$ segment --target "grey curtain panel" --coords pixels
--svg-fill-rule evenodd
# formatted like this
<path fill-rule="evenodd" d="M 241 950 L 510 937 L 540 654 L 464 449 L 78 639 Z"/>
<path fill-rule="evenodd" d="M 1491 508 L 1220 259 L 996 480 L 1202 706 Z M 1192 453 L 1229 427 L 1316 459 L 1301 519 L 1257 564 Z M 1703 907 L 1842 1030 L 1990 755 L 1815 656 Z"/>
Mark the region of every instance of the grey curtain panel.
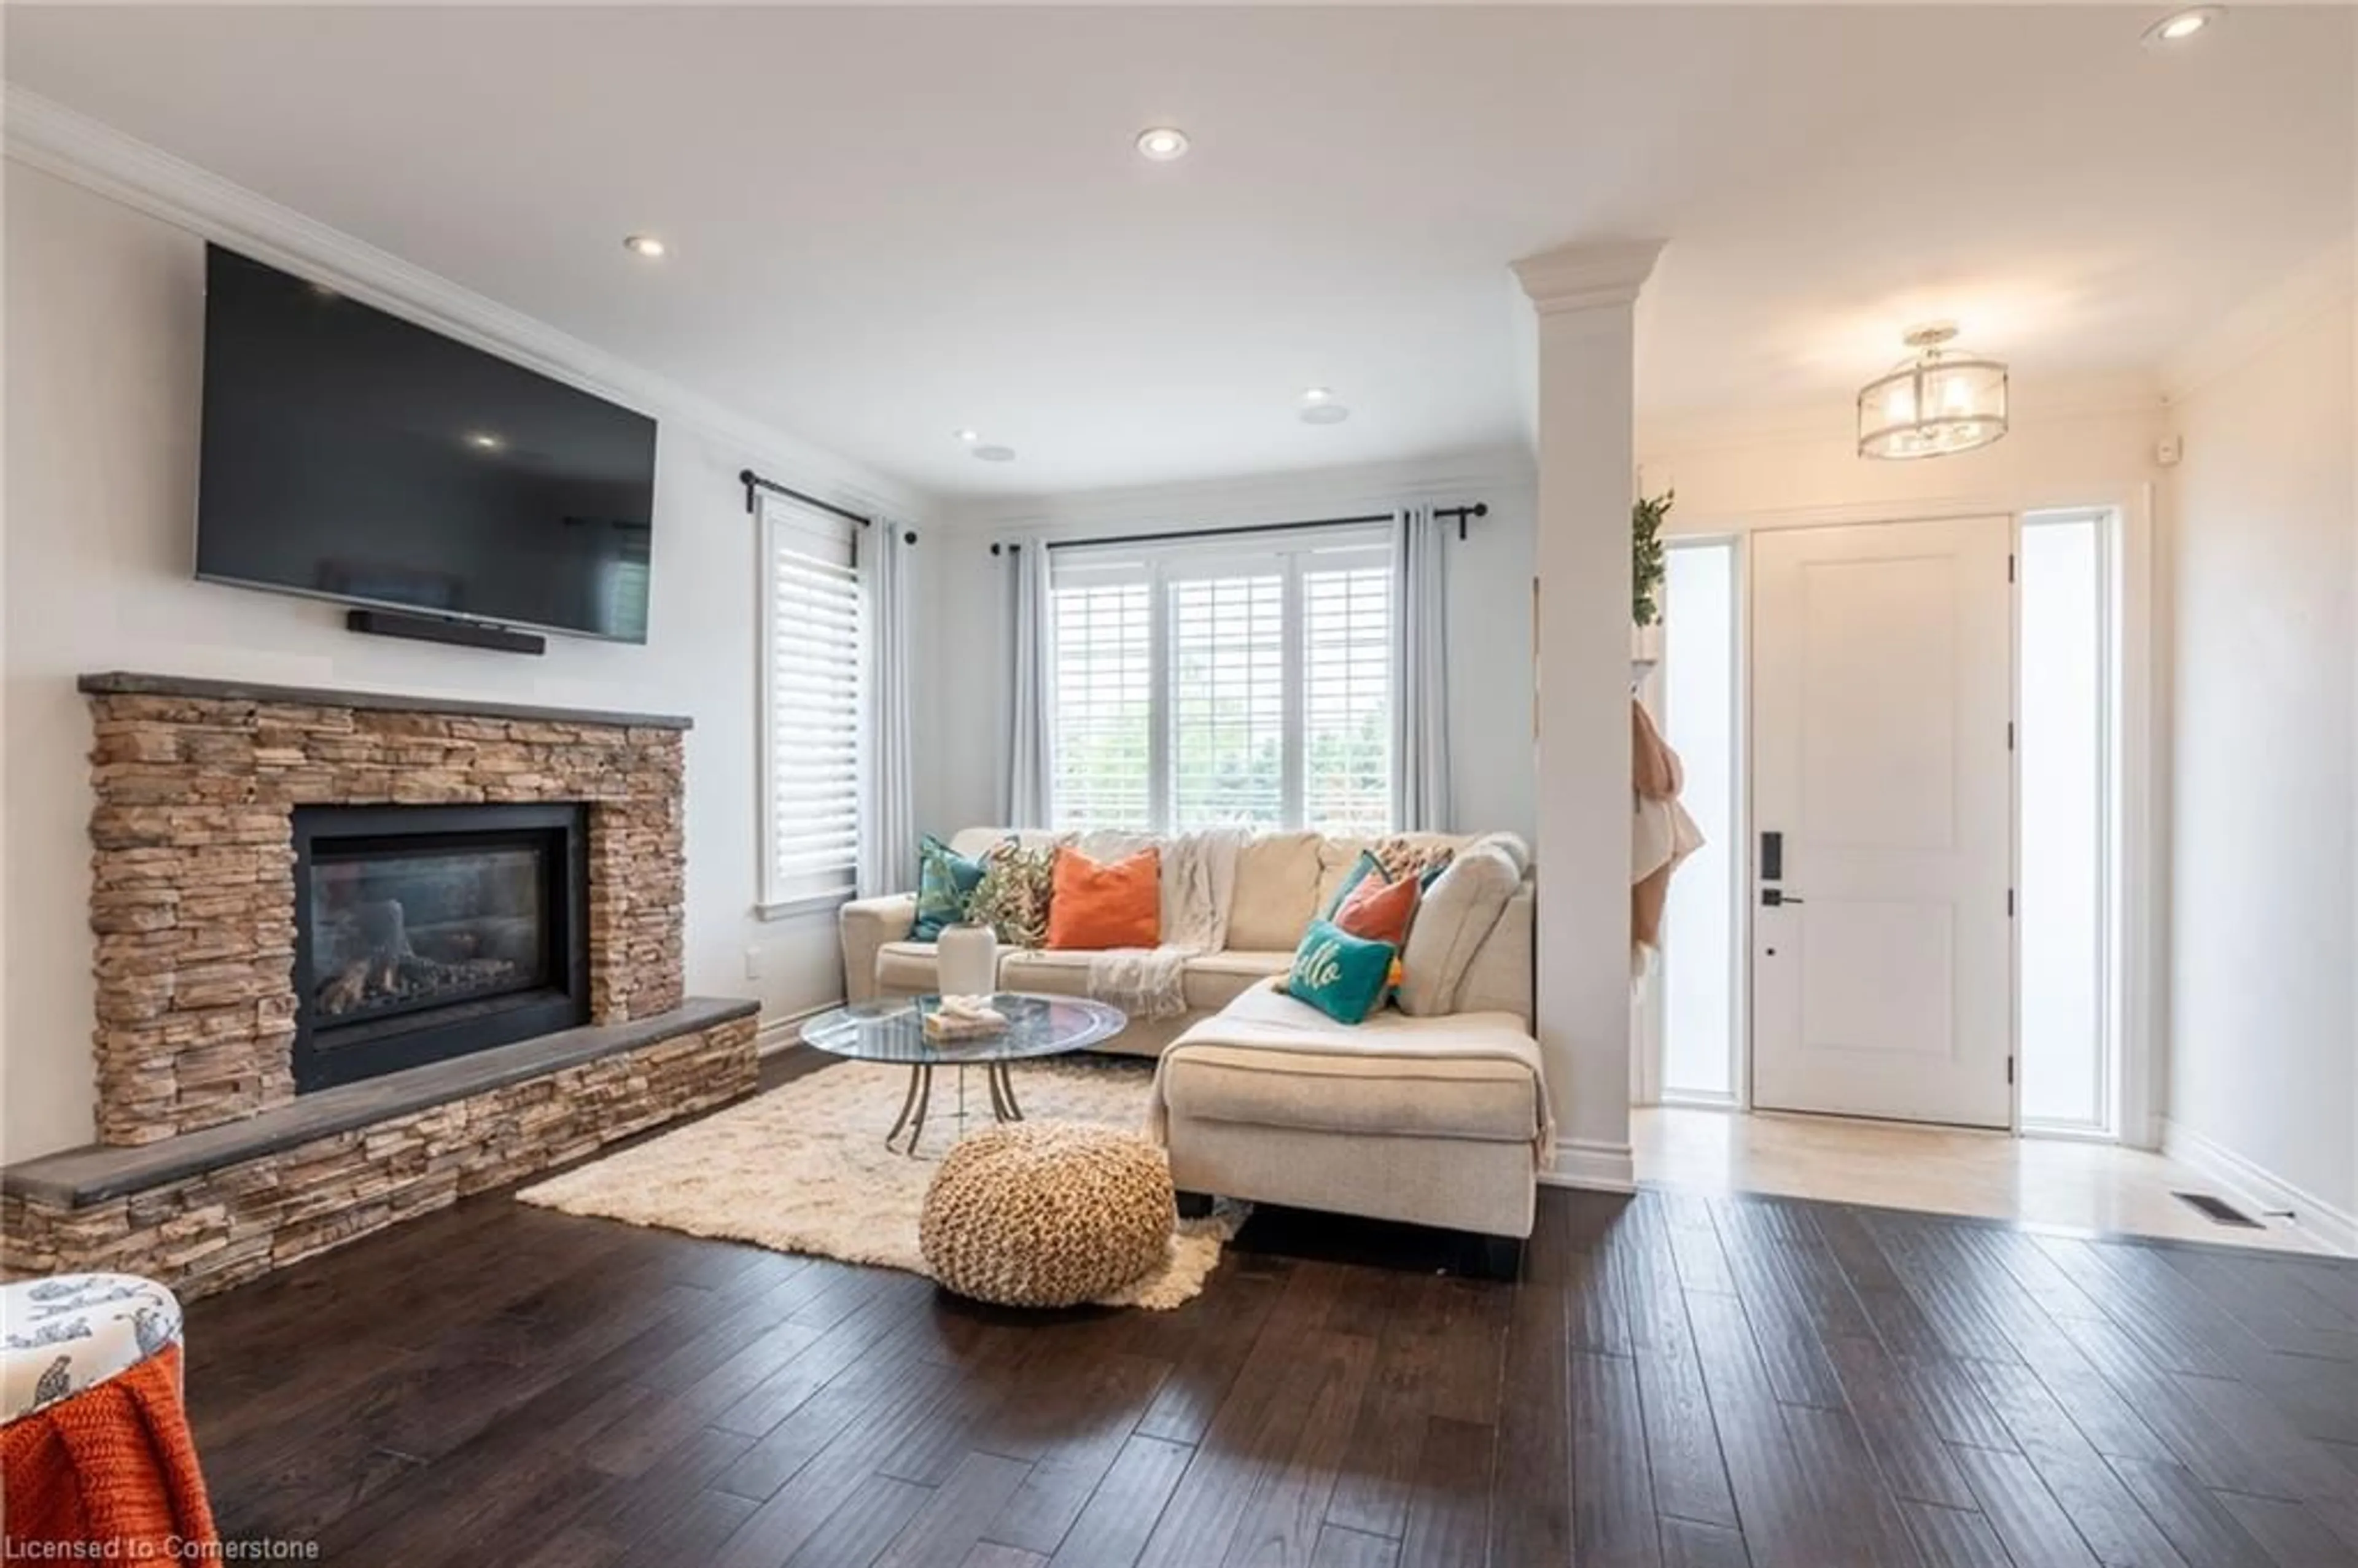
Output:
<path fill-rule="evenodd" d="M 1446 524 L 1436 519 L 1429 506 L 1410 506 L 1396 512 L 1391 543 L 1397 612 L 1393 648 L 1392 790 L 1396 825 L 1407 831 L 1448 831 L 1455 827 L 1450 773 L 1447 659 Z"/>
<path fill-rule="evenodd" d="M 1012 640 L 1008 726 L 1009 753 L 1001 803 L 1004 826 L 1042 829 L 1049 826 L 1052 785 L 1053 617 L 1049 550 L 1036 538 L 1004 553 L 1012 579 Z"/>
<path fill-rule="evenodd" d="M 860 575 L 869 625 L 869 663 L 861 784 L 861 830 L 856 879 L 859 896 L 874 897 L 902 892 L 916 886 L 917 861 L 912 707 L 918 676 L 912 661 L 914 547 L 905 542 L 905 526 L 880 516 L 857 543 L 861 556 Z"/>

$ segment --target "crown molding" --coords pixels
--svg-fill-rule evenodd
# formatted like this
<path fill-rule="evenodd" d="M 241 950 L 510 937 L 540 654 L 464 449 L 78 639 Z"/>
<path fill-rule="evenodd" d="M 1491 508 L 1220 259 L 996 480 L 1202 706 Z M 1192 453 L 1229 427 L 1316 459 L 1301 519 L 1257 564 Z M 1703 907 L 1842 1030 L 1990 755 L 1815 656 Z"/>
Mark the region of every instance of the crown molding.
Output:
<path fill-rule="evenodd" d="M 1656 240 L 1626 240 L 1576 243 L 1555 247 L 1512 263 L 1512 268 L 1526 295 L 1541 316 L 1633 304 L 1653 270 L 1665 242 Z"/>
<path fill-rule="evenodd" d="M 2345 236 L 2273 287 L 2243 304 L 2189 341 L 2162 365 L 2161 383 L 2168 402 L 2180 403 L 2210 383 L 2239 368 L 2322 313 L 2351 299 L 2358 284 L 2358 236 Z"/>
<path fill-rule="evenodd" d="M 1081 529 L 1122 526 L 1214 527 L 1324 513 L 1350 514 L 1388 509 L 1409 500 L 1501 502 L 1534 492 L 1537 475 L 1529 455 L 1506 447 L 1432 459 L 1284 471 L 1154 485 L 977 499 L 936 524 L 936 529 Z"/>
<path fill-rule="evenodd" d="M 665 377 L 86 115 L 12 84 L 5 92 L 5 149 L 6 157 L 297 276 L 641 412 L 694 426 L 703 436 L 733 445 L 747 459 L 795 474 L 797 485 L 846 506 L 920 521 L 939 505 L 936 498 L 703 396 Z"/>

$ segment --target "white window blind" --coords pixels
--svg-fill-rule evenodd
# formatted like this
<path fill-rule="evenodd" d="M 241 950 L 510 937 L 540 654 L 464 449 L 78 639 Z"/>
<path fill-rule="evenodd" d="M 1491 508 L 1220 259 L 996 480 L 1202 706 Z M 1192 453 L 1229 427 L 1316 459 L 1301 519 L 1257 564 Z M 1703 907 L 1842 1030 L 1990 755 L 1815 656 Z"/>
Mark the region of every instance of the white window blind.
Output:
<path fill-rule="evenodd" d="M 862 604 L 851 525 L 776 498 L 767 498 L 763 521 L 765 571 L 763 678 L 765 905 L 849 892 L 858 859 L 865 654 Z"/>
<path fill-rule="evenodd" d="M 1169 582 L 1171 796 L 1168 826 L 1181 831 L 1228 825 L 1273 827 L 1284 822 L 1287 736 L 1286 578 L 1279 573 L 1257 573 Z"/>
<path fill-rule="evenodd" d="M 1055 736 L 1051 806 L 1059 825 L 1074 827 L 1131 826 L 1148 819 L 1152 723 L 1151 585 L 1136 563 L 1105 563 L 1094 570 L 1063 575 L 1052 588 L 1055 645 L 1053 722 Z"/>
<path fill-rule="evenodd" d="M 1360 835 L 1390 827 L 1391 629 L 1394 623 L 1390 552 L 1383 532 L 1307 531 L 1243 548 L 1233 539 L 1183 540 L 1122 555 L 1070 546 L 1055 557 L 1054 823 L 1060 828 L 1117 827 L 1182 831 L 1215 826 L 1302 827 Z"/>
<path fill-rule="evenodd" d="M 1392 585 L 1390 566 L 1321 565 L 1314 559 L 1302 573 L 1303 643 L 1303 718 L 1305 822 L 1323 832 L 1368 837 L 1387 831 L 1392 824 L 1390 751 L 1391 743 Z"/>

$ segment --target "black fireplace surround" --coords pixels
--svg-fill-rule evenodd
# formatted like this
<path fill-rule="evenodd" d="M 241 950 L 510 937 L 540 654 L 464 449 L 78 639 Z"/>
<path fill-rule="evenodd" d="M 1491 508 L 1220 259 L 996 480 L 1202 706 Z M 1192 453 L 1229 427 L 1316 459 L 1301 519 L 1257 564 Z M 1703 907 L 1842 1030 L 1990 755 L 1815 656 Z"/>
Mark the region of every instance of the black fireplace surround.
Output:
<path fill-rule="evenodd" d="M 298 1094 L 345 1084 L 584 1024 L 589 1017 L 586 813 L 579 804 L 425 806 L 300 806 L 294 811 L 297 1029 L 291 1063 Z"/>

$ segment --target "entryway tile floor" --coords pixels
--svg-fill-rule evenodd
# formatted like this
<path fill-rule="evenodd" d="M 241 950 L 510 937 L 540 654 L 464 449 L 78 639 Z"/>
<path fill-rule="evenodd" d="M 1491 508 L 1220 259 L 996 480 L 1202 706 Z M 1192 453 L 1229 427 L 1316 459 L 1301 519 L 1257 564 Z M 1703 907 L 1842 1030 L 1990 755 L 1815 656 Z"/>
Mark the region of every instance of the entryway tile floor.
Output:
<path fill-rule="evenodd" d="M 1644 1184 L 1708 1193 L 1750 1192 L 2009 1220 L 2069 1234 L 2126 1234 L 2318 1253 L 2335 1250 L 2299 1226 L 2260 1215 L 2247 1201 L 2196 1171 L 2152 1152 L 2106 1144 L 1829 1117 L 1660 1106 L 1632 1110 L 1632 1139 L 1637 1176 Z M 2263 1223 L 2257 1230 L 2215 1224 L 2171 1195 L 2177 1192 L 2214 1193 Z"/>

